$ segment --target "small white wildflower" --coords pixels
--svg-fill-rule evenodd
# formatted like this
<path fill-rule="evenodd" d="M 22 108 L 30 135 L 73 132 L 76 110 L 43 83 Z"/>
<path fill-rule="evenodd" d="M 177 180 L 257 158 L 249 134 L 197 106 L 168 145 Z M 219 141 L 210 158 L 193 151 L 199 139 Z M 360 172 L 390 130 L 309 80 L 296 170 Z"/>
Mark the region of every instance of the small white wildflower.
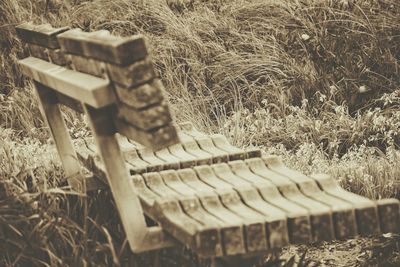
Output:
<path fill-rule="evenodd" d="M 304 41 L 306 41 L 310 39 L 310 36 L 307 34 L 302 34 L 301 37 Z"/>
<path fill-rule="evenodd" d="M 364 93 L 369 91 L 365 85 L 363 85 L 359 87 L 359 93 Z"/>

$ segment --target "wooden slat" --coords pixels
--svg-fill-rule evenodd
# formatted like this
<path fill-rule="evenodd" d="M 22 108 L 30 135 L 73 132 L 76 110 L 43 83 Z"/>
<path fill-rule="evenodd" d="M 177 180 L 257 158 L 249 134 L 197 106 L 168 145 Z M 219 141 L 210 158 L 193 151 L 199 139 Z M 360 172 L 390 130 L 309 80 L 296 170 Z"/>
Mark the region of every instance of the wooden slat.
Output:
<path fill-rule="evenodd" d="M 154 150 L 158 150 L 169 146 L 180 142 L 174 125 L 170 124 L 154 130 L 148 131 L 144 131 L 133 126 L 121 120 L 114 120 L 115 124 L 119 133 L 120 133 L 132 140 Z"/>
<path fill-rule="evenodd" d="M 213 228 L 217 229 L 220 233 L 219 239 L 222 243 L 222 236 L 224 233 L 224 229 L 225 227 L 223 222 L 217 218 L 213 216 L 205 210 L 191 188 L 187 186 L 179 180 L 179 176 L 175 173 L 177 172 L 170 170 L 160 172 L 160 175 L 167 187 L 173 190 L 178 194 L 178 198 L 181 206 L 184 212 L 197 221 L 203 225 L 209 228 Z M 215 252 L 217 256 L 223 256 L 223 247 L 220 243 Z"/>
<path fill-rule="evenodd" d="M 312 236 L 314 241 L 321 240 L 325 240 L 331 237 L 330 229 L 332 220 L 330 207 L 323 204 L 305 196 L 298 189 L 296 184 L 292 182 L 287 178 L 276 173 L 268 169 L 262 159 L 256 158 L 251 159 L 247 159 L 246 162 L 252 171 L 263 178 L 268 180 L 278 187 L 279 190 L 284 197 L 307 209 L 311 216 L 311 226 Z M 325 227 L 321 227 L 322 224 Z"/>
<path fill-rule="evenodd" d="M 173 145 L 168 147 L 169 152 L 180 161 L 180 164 L 181 168 L 189 168 L 197 165 L 198 163 L 196 159 L 196 157 L 184 150 L 182 144 L 175 144 Z"/>
<path fill-rule="evenodd" d="M 93 59 L 82 56 L 70 54 L 65 54 L 65 57 L 68 63 L 71 67 L 73 70 L 84 73 L 88 74 L 101 78 L 106 78 L 107 75 L 106 64 L 103 62 Z"/>
<path fill-rule="evenodd" d="M 164 164 L 163 169 L 165 170 L 174 169 L 176 170 L 180 168 L 180 159 L 174 156 L 169 152 L 168 148 L 163 148 L 165 149 L 158 150 L 153 153 L 157 156 L 155 157 L 157 157 L 164 161 Z"/>
<path fill-rule="evenodd" d="M 331 240 L 334 234 L 333 229 L 333 222 L 331 209 L 330 207 L 303 194 L 299 189 L 296 184 L 291 181 L 286 177 L 279 174 L 268 169 L 267 168 L 264 162 L 265 170 L 263 171 L 264 177 L 268 179 L 279 188 L 280 192 L 287 198 L 292 200 L 306 208 L 309 209 L 311 215 L 312 231 L 313 241 L 320 241 Z"/>
<path fill-rule="evenodd" d="M 35 25 L 31 23 L 24 23 L 19 25 L 15 28 L 18 35 L 24 42 L 35 44 L 43 47 L 50 48 L 54 49 L 59 48 L 58 40 L 57 39 L 57 35 L 68 30 L 70 27 L 54 28 L 49 24 Z"/>
<path fill-rule="evenodd" d="M 214 134 L 210 136 L 215 146 L 225 151 L 229 154 L 229 160 L 244 160 L 244 159 L 256 156 L 257 158 L 260 154 L 261 156 L 261 150 L 258 154 L 255 148 L 254 149 L 247 151 L 240 149 L 230 144 L 226 138 L 226 137 L 220 134 Z"/>
<path fill-rule="evenodd" d="M 71 70 L 53 64 L 37 58 L 29 57 L 18 61 L 24 74 L 30 77 L 36 81 L 72 98 L 79 100 L 96 108 L 104 107 L 116 102 L 116 98 L 109 86 L 109 81 Z"/>
<path fill-rule="evenodd" d="M 235 255 L 231 252 L 237 252 L 238 238 L 244 246 L 243 237 L 242 220 L 232 214 L 227 214 L 230 218 L 234 217 L 234 221 L 230 221 L 222 217 L 222 216 L 228 212 L 222 208 L 216 194 L 212 192 L 212 188 L 209 188 L 206 192 L 211 194 L 202 194 L 180 180 L 178 173 L 175 171 L 170 170 L 168 171 L 164 171 L 160 173 L 165 183 L 171 188 L 181 195 L 195 197 L 201 201 L 201 204 L 204 210 L 200 215 L 200 220 L 212 221 L 217 219 L 221 233 L 224 255 Z M 219 204 L 217 210 L 217 214 L 215 214 L 215 208 Z M 210 212 L 207 207 L 212 209 L 214 212 Z M 213 201 L 219 203 L 217 204 L 212 204 Z M 218 215 L 218 211 L 224 213 Z M 183 175 L 186 173 L 182 172 L 180 173 Z M 181 200 L 182 205 L 186 205 L 182 202 Z M 206 196 L 209 196 L 208 200 Z"/>
<path fill-rule="evenodd" d="M 48 48 L 47 51 L 49 58 L 50 62 L 57 65 L 61 66 L 65 66 L 67 63 L 67 61 L 65 57 L 63 52 L 58 48 L 59 49 L 54 49 Z"/>
<path fill-rule="evenodd" d="M 117 94 L 120 101 L 130 107 L 137 109 L 142 109 L 162 102 L 164 98 L 163 95 L 163 86 L 160 80 L 156 79 L 150 83 L 146 83 L 135 88 L 128 89 L 115 84 L 116 95 Z"/>
<path fill-rule="evenodd" d="M 152 106 L 138 110 L 121 103 L 118 106 L 118 117 L 137 128 L 147 131 L 164 126 L 171 122 L 172 119 L 167 102 L 163 102 Z"/>
<path fill-rule="evenodd" d="M 113 36 L 105 31 L 100 34 L 83 32 L 79 29 L 74 29 L 62 33 L 57 36 L 61 47 L 64 52 L 88 57 L 122 66 L 126 66 L 143 59 L 147 57 L 147 51 L 143 37 L 139 35 L 135 35 L 130 37 L 121 37 Z"/>
<path fill-rule="evenodd" d="M 249 252 L 262 250 L 266 250 L 266 239 L 265 218 L 259 213 L 243 204 L 237 192 L 233 190 L 229 184 L 217 178 L 212 170 L 209 166 L 198 166 L 193 168 L 198 176 L 200 180 L 212 187 L 213 187 L 219 196 L 223 204 L 234 213 L 248 222 L 246 226 L 246 239 L 247 249 Z"/>
<path fill-rule="evenodd" d="M 245 247 L 245 239 L 244 228 L 240 225 L 246 225 L 245 221 L 222 205 L 218 196 L 213 190 L 213 188 L 200 181 L 195 172 L 191 169 L 184 169 L 176 171 L 178 174 L 181 180 L 195 191 L 205 209 L 212 214 L 231 226 L 230 230 L 227 229 L 222 237 L 224 244 L 224 254 L 229 255 L 242 254 L 246 252 Z"/>
<path fill-rule="evenodd" d="M 263 199 L 284 211 L 287 218 L 289 235 L 290 242 L 295 244 L 304 242 L 308 242 L 311 238 L 311 229 L 309 213 L 306 209 L 283 197 L 276 186 L 269 181 L 256 174 L 242 161 L 233 161 L 229 163 L 231 169 L 236 175 L 246 180 L 256 187 Z M 281 237 L 277 237 L 277 241 L 272 238 L 274 237 L 270 237 L 271 241 L 271 247 L 274 247 L 274 244 L 282 242 Z M 260 171 L 255 166 L 254 172 Z"/>
<path fill-rule="evenodd" d="M 179 139 L 181 140 L 181 143 L 185 151 L 192 155 L 196 158 L 197 164 L 198 165 L 203 165 L 203 164 L 207 165 L 212 164 L 213 160 L 212 155 L 205 151 L 201 149 L 200 148 L 195 140 L 191 137 L 181 132 L 178 132 Z"/>
<path fill-rule="evenodd" d="M 380 225 L 382 233 L 392 233 L 399 234 L 400 232 L 400 203 L 398 199 L 397 199 L 391 198 L 393 199 L 382 199 L 377 201 L 378 206 L 378 210 L 380 222 Z"/>
<path fill-rule="evenodd" d="M 49 57 L 47 49 L 45 47 L 33 44 L 27 44 L 29 51 L 30 55 L 37 58 L 47 61 L 49 61 Z"/>
<path fill-rule="evenodd" d="M 380 232 L 379 225 L 378 212 L 376 203 L 369 199 L 347 191 L 342 188 L 328 175 L 321 174 L 309 176 L 316 180 L 319 185 L 323 190 L 329 194 L 334 196 L 352 204 L 355 209 L 357 218 L 357 225 L 358 233 L 362 235 L 368 235 L 375 234 Z"/>
<path fill-rule="evenodd" d="M 212 155 L 213 163 L 227 162 L 229 161 L 229 157 L 228 153 L 216 147 L 213 143 L 210 137 L 204 137 L 206 136 L 198 137 L 193 137 L 192 135 L 193 140 L 195 140 L 200 148 L 207 153 Z M 182 133 L 183 136 L 186 133 Z"/>
<path fill-rule="evenodd" d="M 226 163 L 212 165 L 212 168 L 217 177 L 230 184 L 239 194 L 245 204 L 265 216 L 269 247 L 271 248 L 280 248 L 285 246 L 289 243 L 289 239 L 285 212 L 264 201 L 259 194 L 256 188 L 252 186 L 252 184 L 245 180 L 234 174 Z M 272 247 L 271 244 L 275 245 Z"/>
<path fill-rule="evenodd" d="M 283 176 L 288 177 L 292 181 L 296 183 L 302 193 L 307 196 L 328 206 L 332 209 L 333 215 L 332 213 L 333 218 L 334 228 L 337 238 L 341 239 L 353 237 L 357 234 L 355 212 L 353 207 L 348 203 L 338 198 L 327 194 L 320 189 L 315 181 L 299 172 L 290 169 L 283 165 L 282 161 L 277 157 L 273 156 L 264 157 L 264 161 L 268 166 L 269 168 Z"/>
<path fill-rule="evenodd" d="M 210 256 L 221 255 L 222 251 L 220 241 L 220 235 L 217 224 L 210 222 L 198 221 L 190 217 L 184 213 L 181 207 L 178 203 L 179 195 L 174 191 L 165 185 L 159 173 L 148 173 L 143 175 L 147 186 L 154 192 L 165 199 L 169 199 L 168 205 L 161 205 L 159 211 L 162 215 L 168 207 L 173 207 L 174 213 L 170 220 L 182 222 L 181 223 L 180 227 L 169 227 L 165 224 L 164 227 L 168 227 L 172 231 L 185 230 L 186 226 L 192 224 L 198 229 L 197 233 L 202 237 L 202 240 L 196 240 L 197 241 L 193 248 L 203 254 Z M 192 199 L 191 205 L 193 206 L 193 213 L 189 209 L 190 214 L 198 219 L 198 214 L 194 214 L 194 210 L 199 211 L 200 206 L 195 203 L 196 201 Z M 178 233 L 171 233 L 175 236 Z M 192 238 L 195 240 L 194 236 Z"/>
<path fill-rule="evenodd" d="M 165 163 L 164 161 L 157 157 L 156 157 L 154 153 L 151 149 L 147 148 L 142 148 L 137 151 L 141 158 L 149 164 L 149 165 L 147 168 L 149 172 L 155 172 L 160 171 L 165 169 L 164 167 Z"/>
<path fill-rule="evenodd" d="M 122 67 L 117 65 L 107 64 L 108 73 L 111 79 L 116 83 L 122 87 L 127 88 L 134 88 L 141 85 L 152 81 L 156 76 L 156 75 L 152 61 L 150 57 L 147 57 L 142 60 L 135 62 L 130 65 Z"/>

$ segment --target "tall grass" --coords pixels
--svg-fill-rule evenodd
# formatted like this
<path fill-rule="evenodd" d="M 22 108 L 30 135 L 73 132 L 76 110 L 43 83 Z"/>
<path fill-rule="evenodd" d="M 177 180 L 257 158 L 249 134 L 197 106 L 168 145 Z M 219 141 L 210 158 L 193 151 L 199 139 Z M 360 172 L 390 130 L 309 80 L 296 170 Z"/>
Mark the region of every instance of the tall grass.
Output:
<path fill-rule="evenodd" d="M 361 0 L 337 1 L 296 0 L 286 1 L 236 0 L 168 0 L 164 1 L 100 0 L 46 0 L 40 1 L 18 0 L 2 0 L 0 4 L 0 249 L 0 266 L 197 266 L 195 260 L 176 257 L 164 257 L 172 252 L 166 251 L 140 257 L 130 253 L 110 195 L 106 192 L 96 192 L 89 196 L 79 196 L 64 186 L 62 172 L 35 100 L 30 83 L 22 75 L 16 63 L 17 59 L 26 56 L 26 51 L 16 36 L 14 26 L 23 21 L 48 22 L 55 26 L 79 27 L 86 31 L 105 29 L 122 36 L 141 33 L 145 36 L 159 74 L 167 89 L 167 95 L 178 120 L 190 120 L 203 131 L 224 133 L 237 146 L 261 146 L 265 152 L 281 156 L 287 164 L 308 174 L 318 172 L 331 173 L 346 189 L 373 198 L 400 197 L 399 175 L 400 81 L 399 77 L 400 41 L 400 2 L 396 0 L 374 1 Z M 86 135 L 85 125 L 76 114 L 63 110 L 73 138 Z M 191 255 L 178 250 L 174 253 Z"/>

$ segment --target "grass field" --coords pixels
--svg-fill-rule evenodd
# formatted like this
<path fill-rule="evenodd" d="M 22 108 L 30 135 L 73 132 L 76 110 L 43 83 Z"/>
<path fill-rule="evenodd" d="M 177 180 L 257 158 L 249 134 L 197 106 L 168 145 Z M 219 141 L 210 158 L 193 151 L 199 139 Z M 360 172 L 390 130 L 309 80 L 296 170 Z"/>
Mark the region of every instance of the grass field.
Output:
<path fill-rule="evenodd" d="M 79 27 L 87 31 L 106 29 L 117 35 L 144 34 L 159 73 L 167 89 L 168 96 L 178 121 L 191 121 L 202 131 L 224 133 L 236 146 L 260 146 L 265 152 L 281 156 L 286 164 L 307 174 L 320 172 L 332 174 L 346 189 L 374 199 L 389 197 L 400 198 L 400 2 L 396 0 L 295 0 L 285 1 L 239 0 L 186 0 L 145 1 L 119 0 L 111 1 L 51 0 L 47 1 L 3 0 L 0 7 L 0 241 L 0 266 L 121 266 L 196 266 L 188 251 L 183 254 L 188 257 L 169 256 L 182 254 L 179 250 L 141 256 L 131 255 L 108 192 L 93 193 L 90 197 L 81 196 L 61 186 L 62 171 L 45 124 L 42 119 L 30 83 L 21 75 L 15 62 L 26 54 L 14 31 L 14 26 L 23 21 L 48 22 L 55 26 Z M 64 112 L 73 139 L 89 135 L 87 127 L 80 117 L 69 111 Z M 400 257 L 396 251 L 388 259 Z"/>

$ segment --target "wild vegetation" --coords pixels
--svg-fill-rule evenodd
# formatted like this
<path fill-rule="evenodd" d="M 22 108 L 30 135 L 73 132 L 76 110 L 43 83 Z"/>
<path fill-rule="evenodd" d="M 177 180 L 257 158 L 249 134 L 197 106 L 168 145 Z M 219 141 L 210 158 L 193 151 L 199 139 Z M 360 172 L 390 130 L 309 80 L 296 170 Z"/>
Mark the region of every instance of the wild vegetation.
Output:
<path fill-rule="evenodd" d="M 15 34 L 14 26 L 23 21 L 48 22 L 55 26 L 67 25 L 89 31 L 106 29 L 118 35 L 144 34 L 153 56 L 159 74 L 165 85 L 178 121 L 190 120 L 199 128 L 207 132 L 222 132 L 237 146 L 260 146 L 266 152 L 281 156 L 287 165 L 307 173 L 323 172 L 331 174 L 347 189 L 371 198 L 400 197 L 400 65 L 400 2 L 396 0 L 307 0 L 273 1 L 251 0 L 168 0 L 164 1 L 100 0 L 44 0 L 40 1 L 18 0 L 2 0 L 0 6 L 0 266 L 108 266 L 112 265 L 155 266 L 195 266 L 189 252 L 183 253 L 189 257 L 169 257 L 173 251 L 162 251 L 156 256 L 134 256 L 130 254 L 109 194 L 105 192 L 98 192 L 86 197 L 71 191 L 61 182 L 62 172 L 45 124 L 42 119 L 29 81 L 23 77 L 15 61 L 27 54 Z M 85 122 L 77 115 L 65 109 L 65 116 L 73 138 L 90 135 Z M 395 252 L 384 258 L 386 265 L 399 263 L 399 253 Z"/>

